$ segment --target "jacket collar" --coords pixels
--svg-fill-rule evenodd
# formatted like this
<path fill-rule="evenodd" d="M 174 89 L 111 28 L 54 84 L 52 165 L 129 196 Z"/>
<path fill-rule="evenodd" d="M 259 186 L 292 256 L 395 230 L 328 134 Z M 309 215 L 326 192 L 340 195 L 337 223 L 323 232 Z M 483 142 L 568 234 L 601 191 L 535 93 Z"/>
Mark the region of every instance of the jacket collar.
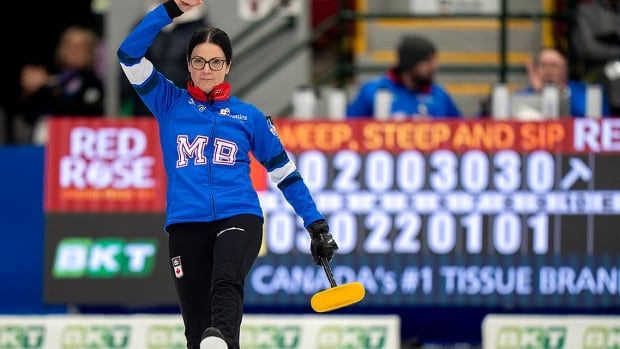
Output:
<path fill-rule="evenodd" d="M 231 86 L 228 82 L 224 82 L 218 85 L 214 86 L 212 90 L 207 94 L 199 88 L 190 80 L 187 84 L 187 89 L 189 94 L 196 100 L 201 102 L 205 102 L 212 103 L 216 101 L 224 101 L 229 99 L 230 97 Z"/>

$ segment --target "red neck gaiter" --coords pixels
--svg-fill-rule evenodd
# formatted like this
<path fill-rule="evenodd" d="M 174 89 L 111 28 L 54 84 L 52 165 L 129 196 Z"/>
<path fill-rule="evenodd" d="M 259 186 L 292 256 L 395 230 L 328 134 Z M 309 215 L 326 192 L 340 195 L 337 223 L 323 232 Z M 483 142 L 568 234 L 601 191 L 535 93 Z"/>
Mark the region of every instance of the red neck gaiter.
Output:
<path fill-rule="evenodd" d="M 230 97 L 231 86 L 228 82 L 224 82 L 213 87 L 213 89 L 207 94 L 199 88 L 194 85 L 193 81 L 187 81 L 187 88 L 188 92 L 192 97 L 198 101 L 212 103 L 216 101 L 224 101 L 229 99 Z"/>

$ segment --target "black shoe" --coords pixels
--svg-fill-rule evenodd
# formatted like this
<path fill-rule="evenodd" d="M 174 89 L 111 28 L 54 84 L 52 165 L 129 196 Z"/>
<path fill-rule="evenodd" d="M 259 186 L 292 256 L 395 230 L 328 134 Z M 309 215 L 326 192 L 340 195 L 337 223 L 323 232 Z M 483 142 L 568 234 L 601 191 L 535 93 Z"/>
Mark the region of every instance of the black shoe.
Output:
<path fill-rule="evenodd" d="M 224 339 L 224 337 L 218 329 L 213 327 L 209 327 L 204 331 L 202 335 L 202 339 L 200 345 L 200 349 L 228 349 L 228 346 Z"/>

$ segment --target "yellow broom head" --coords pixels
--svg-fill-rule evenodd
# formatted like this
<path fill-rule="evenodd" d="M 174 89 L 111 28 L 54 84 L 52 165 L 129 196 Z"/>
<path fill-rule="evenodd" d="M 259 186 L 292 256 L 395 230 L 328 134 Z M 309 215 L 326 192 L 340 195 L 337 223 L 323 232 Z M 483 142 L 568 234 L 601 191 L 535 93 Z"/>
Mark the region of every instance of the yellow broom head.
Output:
<path fill-rule="evenodd" d="M 331 311 L 354 304 L 361 301 L 365 295 L 365 290 L 363 286 L 360 282 L 352 282 L 321 291 L 313 295 L 311 299 L 311 306 L 314 311 L 319 313 Z"/>

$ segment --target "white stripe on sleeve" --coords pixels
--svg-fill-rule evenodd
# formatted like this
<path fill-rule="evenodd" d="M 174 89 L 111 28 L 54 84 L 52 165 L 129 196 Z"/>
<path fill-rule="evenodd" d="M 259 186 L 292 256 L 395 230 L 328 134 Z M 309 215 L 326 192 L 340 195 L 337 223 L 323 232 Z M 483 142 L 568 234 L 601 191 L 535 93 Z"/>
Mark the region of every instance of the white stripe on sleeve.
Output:
<path fill-rule="evenodd" d="M 269 171 L 269 176 L 272 182 L 276 183 L 277 184 L 279 183 L 285 178 L 296 170 L 296 166 L 293 162 L 289 160 L 285 165 L 270 172 Z"/>
<path fill-rule="evenodd" d="M 125 74 L 132 85 L 140 85 L 144 83 L 152 74 L 154 69 L 153 65 L 150 61 L 143 57 L 138 63 L 130 66 L 121 63 L 121 66 Z"/>

